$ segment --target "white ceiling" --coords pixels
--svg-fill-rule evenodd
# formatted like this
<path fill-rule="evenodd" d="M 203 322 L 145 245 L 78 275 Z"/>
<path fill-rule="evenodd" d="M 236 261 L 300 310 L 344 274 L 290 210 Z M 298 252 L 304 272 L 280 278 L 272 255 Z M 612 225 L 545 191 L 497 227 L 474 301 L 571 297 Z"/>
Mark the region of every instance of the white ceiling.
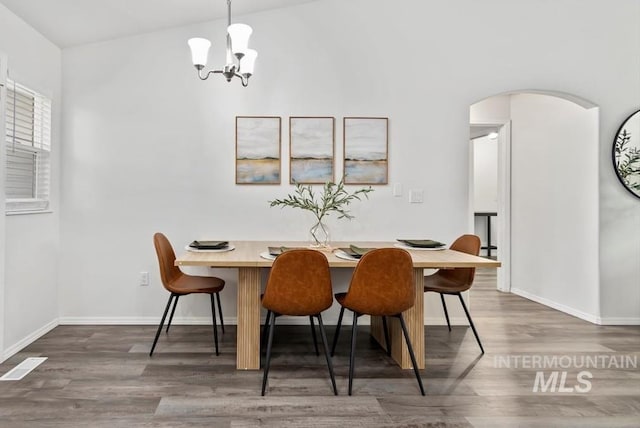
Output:
<path fill-rule="evenodd" d="M 227 16 L 227 0 L 0 0 L 2 4 L 29 24 L 51 41 L 62 48 L 137 34 L 183 25 L 223 18 Z M 232 4 L 232 18 L 238 15 L 310 2 L 315 0 L 235 0 Z"/>

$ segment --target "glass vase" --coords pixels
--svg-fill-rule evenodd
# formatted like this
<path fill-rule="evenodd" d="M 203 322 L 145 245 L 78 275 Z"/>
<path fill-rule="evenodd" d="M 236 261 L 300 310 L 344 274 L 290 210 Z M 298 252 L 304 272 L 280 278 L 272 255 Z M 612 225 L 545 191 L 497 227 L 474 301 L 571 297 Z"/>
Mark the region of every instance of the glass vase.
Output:
<path fill-rule="evenodd" d="M 330 238 L 330 234 L 328 226 L 319 219 L 311 228 L 309 232 L 310 246 L 316 248 L 325 248 L 329 246 Z"/>

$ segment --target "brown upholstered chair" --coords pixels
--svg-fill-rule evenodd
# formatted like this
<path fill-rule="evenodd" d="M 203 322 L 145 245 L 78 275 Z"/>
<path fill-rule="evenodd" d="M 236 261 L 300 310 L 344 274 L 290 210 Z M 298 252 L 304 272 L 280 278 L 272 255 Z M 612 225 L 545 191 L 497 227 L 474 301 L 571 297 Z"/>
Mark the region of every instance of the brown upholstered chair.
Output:
<path fill-rule="evenodd" d="M 272 266 L 262 300 L 262 304 L 268 311 L 267 316 L 269 320 L 267 348 L 262 387 L 262 395 L 265 395 L 266 386 L 269 372 L 276 317 L 281 315 L 298 316 L 308 316 L 317 319 L 334 393 L 337 396 L 337 391 L 334 374 L 321 313 L 332 305 L 332 289 L 329 265 L 325 255 L 318 251 L 305 249 L 298 249 L 284 252 L 276 258 Z"/>
<path fill-rule="evenodd" d="M 179 297 L 190 294 L 201 293 L 205 293 L 210 295 L 211 307 L 213 323 L 213 329 L 216 354 L 219 356 L 215 305 L 213 296 L 217 297 L 217 301 L 222 331 L 224 334 L 224 325 L 220 300 L 219 293 L 224 287 L 225 283 L 222 279 L 215 277 L 211 277 L 193 276 L 185 274 L 174 264 L 176 256 L 173 249 L 168 239 L 161 233 L 154 234 L 154 244 L 158 259 L 163 286 L 171 293 L 165 309 L 159 326 L 149 355 L 152 356 L 169 309 L 173 299 L 173 308 L 167 326 L 166 332 L 168 333 Z"/>
<path fill-rule="evenodd" d="M 424 279 L 424 292 L 436 292 L 440 294 L 442 304 L 449 331 L 451 331 L 451 327 L 446 304 L 444 297 L 445 294 L 458 296 L 464 310 L 481 351 L 484 355 L 484 350 L 478 334 L 468 310 L 461 294 L 472 286 L 475 274 L 475 268 L 458 268 L 454 269 L 442 269 Z M 463 235 L 454 241 L 450 249 L 474 255 L 479 255 L 481 243 L 479 237 L 475 235 Z"/>
<path fill-rule="evenodd" d="M 412 258 L 407 251 L 396 248 L 384 248 L 370 251 L 363 255 L 355 269 L 347 292 L 335 294 L 336 300 L 342 305 L 333 344 L 332 356 L 335 350 L 345 308 L 353 312 L 353 318 L 351 338 L 351 348 L 349 374 L 349 395 L 351 395 L 354 371 L 357 323 L 358 317 L 365 315 L 382 316 L 387 351 L 390 355 L 390 345 L 386 321 L 387 316 L 398 318 L 406 341 L 416 377 L 422 395 L 425 395 L 424 389 L 413 349 L 402 314 L 414 305 L 415 293 Z"/>

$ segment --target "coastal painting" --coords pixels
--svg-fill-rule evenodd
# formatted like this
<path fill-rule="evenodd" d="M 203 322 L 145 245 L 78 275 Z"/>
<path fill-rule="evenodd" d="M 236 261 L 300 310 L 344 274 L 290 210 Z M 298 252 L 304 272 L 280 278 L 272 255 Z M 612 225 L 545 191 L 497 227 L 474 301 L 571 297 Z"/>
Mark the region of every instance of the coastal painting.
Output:
<path fill-rule="evenodd" d="M 334 180 L 334 152 L 335 130 L 335 117 L 290 117 L 289 122 L 290 144 L 290 183 L 319 184 Z"/>
<path fill-rule="evenodd" d="M 344 167 L 344 184 L 388 184 L 388 118 L 372 117 L 345 117 L 343 121 Z"/>
<path fill-rule="evenodd" d="M 280 152 L 281 134 L 281 118 L 268 116 L 259 117 L 255 116 L 236 116 L 236 184 L 281 184 L 281 156 Z"/>

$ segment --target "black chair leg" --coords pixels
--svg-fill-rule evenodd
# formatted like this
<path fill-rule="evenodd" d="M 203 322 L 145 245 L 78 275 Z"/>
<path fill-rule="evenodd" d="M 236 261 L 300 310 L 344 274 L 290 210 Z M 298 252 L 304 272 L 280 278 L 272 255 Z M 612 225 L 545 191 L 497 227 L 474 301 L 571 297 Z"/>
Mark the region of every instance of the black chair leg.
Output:
<path fill-rule="evenodd" d="M 350 361 L 349 372 L 349 376 L 348 395 L 351 396 L 352 394 L 352 390 L 353 378 L 355 366 L 355 351 L 356 345 L 357 323 L 358 315 L 354 312 L 352 328 L 351 345 Z"/>
<path fill-rule="evenodd" d="M 417 363 L 413 349 L 408 333 L 402 314 L 398 314 L 398 315 L 408 348 L 412 363 L 415 375 L 418 382 L 421 393 L 424 397 L 425 393 Z"/>
<path fill-rule="evenodd" d="M 389 356 L 391 356 L 391 349 L 389 335 L 388 329 L 386 316 L 382 316 L 383 327 L 387 354 Z"/>
<path fill-rule="evenodd" d="M 271 318 L 272 316 L 272 312 L 268 309 L 263 329 L 261 341 L 261 348 L 265 348 L 267 344 L 269 327 Z"/>
<path fill-rule="evenodd" d="M 309 316 L 310 325 L 311 329 L 314 346 L 316 354 L 316 356 L 320 356 L 318 347 L 316 334 L 315 327 L 313 319 L 313 316 Z"/>
<path fill-rule="evenodd" d="M 444 295 L 441 293 L 440 292 L 441 301 L 443 306 L 444 312 L 448 327 L 448 330 L 451 331 L 450 319 L 449 318 L 447 307 L 445 301 Z"/>
<path fill-rule="evenodd" d="M 332 358 L 334 356 L 337 343 L 341 326 L 342 321 L 345 308 L 341 306 L 338 322 L 337 324 L 331 351 L 331 354 Z"/>
<path fill-rule="evenodd" d="M 465 304 L 462 296 L 461 293 L 457 293 L 461 303 L 469 322 L 476 339 L 479 346 L 480 346 L 481 352 L 483 354 L 485 353 L 481 342 L 471 317 Z"/>
<path fill-rule="evenodd" d="M 275 316 L 272 316 L 270 320 L 267 348 L 266 360 L 265 365 L 263 376 L 262 389 L 261 395 L 264 396 L 265 394 L 268 375 L 270 367 L 270 363 L 272 348 L 273 339 L 275 327 Z"/>
<path fill-rule="evenodd" d="M 329 354 L 328 341 L 326 337 L 326 334 L 321 315 L 317 314 L 320 333 L 324 349 L 326 359 L 329 370 L 331 380 L 334 393 L 334 395 L 338 395 L 333 368 L 332 362 L 331 358 Z"/>
<path fill-rule="evenodd" d="M 214 293 L 210 294 L 211 307 L 212 315 L 212 323 L 213 327 L 214 339 L 216 355 L 217 356 L 219 355 L 218 342 L 217 328 L 216 315 L 214 297 Z"/>
<path fill-rule="evenodd" d="M 176 308 L 178 300 L 180 296 L 179 295 L 175 295 L 175 299 L 173 305 L 173 306 L 169 319 L 166 329 L 166 333 L 168 333 Z"/>
<path fill-rule="evenodd" d="M 149 354 L 150 358 L 152 356 L 158 340 L 161 331 L 172 301 L 174 297 L 178 296 L 172 293 L 170 296 L 165 309 L 159 325 L 158 328 L 152 347 Z"/>
<path fill-rule="evenodd" d="M 225 332 L 225 330 L 223 316 L 221 305 L 221 302 L 219 293 L 215 293 L 217 301 L 218 311 L 219 316 L 220 320 L 221 328 L 223 335 Z"/>

